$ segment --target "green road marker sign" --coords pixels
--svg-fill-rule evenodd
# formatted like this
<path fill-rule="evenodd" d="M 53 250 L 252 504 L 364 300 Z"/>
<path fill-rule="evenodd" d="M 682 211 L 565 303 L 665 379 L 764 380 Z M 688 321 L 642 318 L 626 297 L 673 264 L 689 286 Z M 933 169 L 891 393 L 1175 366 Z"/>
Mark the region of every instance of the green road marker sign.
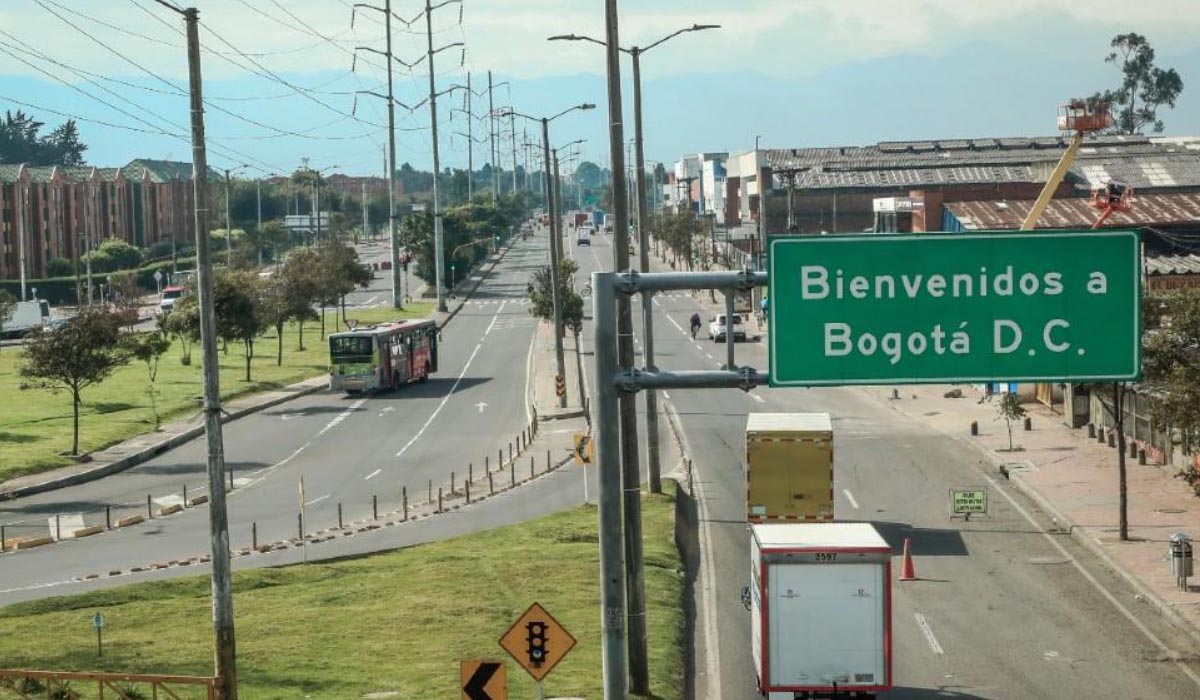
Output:
<path fill-rule="evenodd" d="M 1008 381 L 1132 381 L 1141 377 L 1141 233 L 1133 230 L 1097 231 L 1003 232 L 960 234 L 868 235 L 778 237 L 769 242 L 770 385 L 800 386 Z"/>
<path fill-rule="evenodd" d="M 951 517 L 962 516 L 969 519 L 971 515 L 986 515 L 988 511 L 988 493 L 986 487 L 972 487 L 959 489 L 950 489 Z"/>

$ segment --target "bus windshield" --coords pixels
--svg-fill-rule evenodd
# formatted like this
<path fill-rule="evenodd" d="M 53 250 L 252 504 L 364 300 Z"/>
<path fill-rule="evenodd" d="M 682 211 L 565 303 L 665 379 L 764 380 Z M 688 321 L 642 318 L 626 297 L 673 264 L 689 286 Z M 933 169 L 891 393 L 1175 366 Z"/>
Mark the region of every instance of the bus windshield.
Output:
<path fill-rule="evenodd" d="M 365 336 L 336 336 L 330 338 L 330 350 L 333 361 L 351 361 L 363 358 L 370 358 L 372 354 L 372 338 Z"/>

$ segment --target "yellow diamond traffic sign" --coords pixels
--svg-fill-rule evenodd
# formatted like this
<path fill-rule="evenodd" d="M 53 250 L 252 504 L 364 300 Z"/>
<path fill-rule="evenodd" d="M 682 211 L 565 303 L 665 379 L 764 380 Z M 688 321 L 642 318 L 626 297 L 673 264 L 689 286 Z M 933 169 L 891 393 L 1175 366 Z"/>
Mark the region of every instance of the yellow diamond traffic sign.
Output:
<path fill-rule="evenodd" d="M 576 641 L 540 604 L 534 603 L 509 629 L 499 641 L 500 646 L 506 651 L 536 680 L 541 681 L 575 645 Z"/>

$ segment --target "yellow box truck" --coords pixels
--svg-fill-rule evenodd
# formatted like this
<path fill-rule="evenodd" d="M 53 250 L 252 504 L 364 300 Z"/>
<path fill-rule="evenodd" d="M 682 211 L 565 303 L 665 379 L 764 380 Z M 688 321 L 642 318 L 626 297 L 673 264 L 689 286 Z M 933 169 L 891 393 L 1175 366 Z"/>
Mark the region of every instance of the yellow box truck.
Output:
<path fill-rule="evenodd" d="M 748 416 L 746 433 L 747 520 L 753 523 L 784 521 L 832 521 L 834 517 L 833 474 L 833 434 L 830 417 L 825 413 L 752 413 Z"/>

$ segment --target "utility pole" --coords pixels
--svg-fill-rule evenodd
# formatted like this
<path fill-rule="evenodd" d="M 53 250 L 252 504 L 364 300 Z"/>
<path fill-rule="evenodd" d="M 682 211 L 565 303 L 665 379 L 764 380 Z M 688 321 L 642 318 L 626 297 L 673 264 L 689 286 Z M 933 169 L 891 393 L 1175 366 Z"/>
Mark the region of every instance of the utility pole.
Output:
<path fill-rule="evenodd" d="M 629 689 L 633 694 L 645 695 L 649 693 L 642 543 L 639 455 L 635 394 L 623 393 L 619 402 L 619 429 L 622 459 L 625 561 L 625 578 L 628 600 L 626 619 L 628 630 Z M 617 273 L 629 271 L 628 210 L 625 190 L 623 113 L 620 74 L 620 49 L 616 0 L 606 0 L 606 43 L 610 152 L 614 217 L 614 262 Z M 628 295 L 620 295 L 617 301 L 618 364 L 624 372 L 633 369 L 634 357 L 631 306 Z M 606 698 L 624 697 L 613 693 L 608 684 L 615 681 L 606 669 L 605 688 Z M 617 636 L 605 632 L 605 652 Z M 606 666 L 619 666 L 605 653 Z M 606 582 L 615 572 L 601 572 Z M 617 426 L 601 425 L 600 430 L 614 430 Z M 612 624 L 606 613 L 606 627 Z"/>
<path fill-rule="evenodd" d="M 232 269 L 232 250 L 233 238 L 231 222 L 230 205 L 230 170 L 225 168 L 225 212 L 226 234 L 226 261 L 228 269 Z"/>
<path fill-rule="evenodd" d="M 636 47 L 631 49 L 634 92 L 636 197 L 637 202 L 640 266 L 641 273 L 649 273 L 649 249 L 648 245 L 649 227 L 646 198 L 641 84 L 640 75 L 640 49 Z M 658 431 L 657 391 L 650 389 L 645 392 L 646 427 L 649 489 L 651 493 L 662 493 L 660 455 Z M 643 322 L 643 355 L 653 361 L 654 355 L 653 311 L 651 294 L 642 293 L 641 297 Z M 653 371 L 656 367 L 646 367 Z"/>
<path fill-rule="evenodd" d="M 498 151 L 496 141 L 496 122 L 497 118 L 494 110 L 493 87 L 492 73 L 489 69 L 488 74 L 489 129 L 490 149 L 490 160 L 492 168 L 492 205 L 497 206 L 500 184 L 498 165 Z"/>
<path fill-rule="evenodd" d="M 510 124 L 510 135 L 512 142 L 512 187 L 511 191 L 515 194 L 518 188 L 517 175 L 517 146 L 515 138 L 515 115 L 509 112 Z"/>
<path fill-rule="evenodd" d="M 238 700 L 233 602 L 226 500 L 225 462 L 223 448 L 218 362 L 213 293 L 213 279 L 209 246 L 208 208 L 210 204 L 208 187 L 197 8 L 183 10 L 187 30 L 194 182 L 197 273 L 204 383 L 204 412 L 208 460 L 209 525 L 211 542 L 211 581 L 215 646 L 215 670 L 218 700 Z"/>
<path fill-rule="evenodd" d="M 316 178 L 314 186 L 314 195 L 313 206 L 316 219 L 315 227 L 316 227 L 314 242 L 319 245 L 321 238 L 321 220 L 320 197 L 320 189 L 321 173 L 318 169 L 316 172 Z"/>
<path fill-rule="evenodd" d="M 362 197 L 361 195 L 362 205 L 363 222 L 362 226 L 363 240 L 370 240 L 369 231 L 369 216 L 367 194 L 367 185 L 365 179 L 362 183 Z"/>
<path fill-rule="evenodd" d="M 562 315 L 559 288 L 561 230 L 552 181 L 552 166 L 548 126 L 550 119 L 542 118 L 543 151 L 544 161 L 544 184 L 549 220 L 550 251 L 551 259 L 551 289 L 553 314 L 556 369 L 557 376 L 565 377 L 565 366 L 562 335 Z M 559 399 L 559 408 L 566 408 L 566 392 Z"/>
<path fill-rule="evenodd" d="M 430 113 L 432 136 L 433 178 L 433 203 L 436 282 L 437 290 L 437 310 L 444 313 L 448 311 L 446 303 L 444 279 L 444 252 L 443 223 L 440 205 L 438 181 L 440 177 L 440 167 L 437 114 L 437 94 L 435 80 L 435 53 L 433 45 L 432 12 L 433 8 L 431 0 L 426 0 L 425 7 L 427 34 L 427 48 Z M 443 2 L 439 6 L 447 4 Z"/>
<path fill-rule="evenodd" d="M 472 103 L 473 98 L 473 94 L 471 78 L 471 73 L 467 72 L 467 118 L 468 168 L 468 204 L 472 202 L 473 192 L 474 171 L 473 162 L 473 148 L 474 144 L 473 133 L 473 125 L 474 119 Z"/>
<path fill-rule="evenodd" d="M 257 190 L 257 227 L 256 231 L 258 239 L 258 264 L 260 268 L 263 264 L 262 228 L 262 188 L 261 190 L 262 181 L 261 177 L 256 180 Z"/>
<path fill-rule="evenodd" d="M 16 186 L 17 201 L 18 253 L 19 260 L 20 294 L 22 301 L 27 301 L 25 240 L 26 232 L 25 222 L 28 205 L 28 194 L 19 181 Z"/>

